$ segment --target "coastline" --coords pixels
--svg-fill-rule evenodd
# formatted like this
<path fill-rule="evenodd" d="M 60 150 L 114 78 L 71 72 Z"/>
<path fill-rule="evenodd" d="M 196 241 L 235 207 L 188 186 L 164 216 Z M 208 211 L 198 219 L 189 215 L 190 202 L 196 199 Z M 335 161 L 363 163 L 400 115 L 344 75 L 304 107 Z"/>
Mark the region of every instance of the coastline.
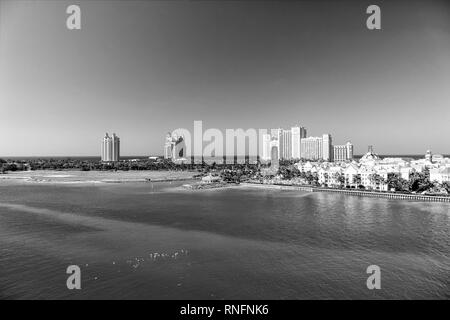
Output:
<path fill-rule="evenodd" d="M 88 171 L 66 170 L 57 171 L 53 170 L 39 170 L 35 171 L 21 171 L 0 175 L 0 184 L 7 183 L 19 183 L 42 184 L 102 184 L 125 183 L 132 183 L 167 182 L 195 180 L 199 172 L 192 171 Z"/>
<path fill-rule="evenodd" d="M 77 185 L 95 184 L 100 185 L 126 183 L 180 182 L 198 180 L 198 171 L 104 171 L 50 170 L 39 170 L 35 171 L 21 171 L 0 175 L 0 184 L 12 184 L 23 183 L 36 185 L 43 184 L 54 184 Z M 188 191 L 221 190 L 221 189 L 245 187 L 284 190 L 295 190 L 309 192 L 317 192 L 338 193 L 353 196 L 427 202 L 439 202 L 450 203 L 450 196 L 414 194 L 348 189 L 335 189 L 303 185 L 275 184 L 268 184 L 256 182 L 243 182 L 239 184 L 222 183 L 204 184 L 196 182 L 191 184 L 182 186 L 176 189 Z"/>
<path fill-rule="evenodd" d="M 413 194 L 409 194 L 389 192 L 370 191 L 364 190 L 340 189 L 333 189 L 320 187 L 308 186 L 282 185 L 272 184 L 268 184 L 249 182 L 245 182 L 240 184 L 243 186 L 261 188 L 271 189 L 286 190 L 297 190 L 311 192 L 315 192 L 338 193 L 352 196 L 367 197 L 402 200 L 414 201 L 427 202 L 439 202 L 450 203 L 450 196 L 431 195 Z"/>

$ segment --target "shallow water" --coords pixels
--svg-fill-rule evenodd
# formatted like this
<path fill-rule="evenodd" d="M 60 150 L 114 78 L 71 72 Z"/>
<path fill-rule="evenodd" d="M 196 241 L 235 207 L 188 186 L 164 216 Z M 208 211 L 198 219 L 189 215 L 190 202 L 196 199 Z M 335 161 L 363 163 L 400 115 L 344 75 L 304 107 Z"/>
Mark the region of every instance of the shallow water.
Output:
<path fill-rule="evenodd" d="M 0 185 L 0 298 L 19 299 L 89 298 L 138 299 L 289 299 L 428 298 L 450 299 L 450 204 L 426 203 L 354 197 L 336 194 L 244 188 L 181 192 L 176 189 L 181 183 L 138 183 L 94 185 L 20 184 Z M 73 264 L 80 266 L 82 274 L 82 290 L 66 289 L 66 267 Z M 382 290 L 368 290 L 366 286 L 366 267 L 373 264 L 380 265 Z"/>

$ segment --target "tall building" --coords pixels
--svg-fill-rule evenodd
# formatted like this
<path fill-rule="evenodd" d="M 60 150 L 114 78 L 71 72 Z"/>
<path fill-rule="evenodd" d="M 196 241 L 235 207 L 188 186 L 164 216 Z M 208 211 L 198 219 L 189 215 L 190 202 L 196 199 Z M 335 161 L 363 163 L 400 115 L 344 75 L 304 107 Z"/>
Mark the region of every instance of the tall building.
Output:
<path fill-rule="evenodd" d="M 272 129 L 271 128 L 270 133 L 272 137 L 273 138 L 278 139 L 279 137 L 279 132 L 283 129 L 279 128 L 276 128 L 278 129 Z"/>
<path fill-rule="evenodd" d="M 319 160 L 323 159 L 323 138 L 321 137 L 310 137 L 302 139 L 301 140 L 301 158 L 307 160 Z"/>
<path fill-rule="evenodd" d="M 271 140 L 272 142 L 271 134 L 264 134 L 262 137 L 263 141 L 262 146 L 263 150 L 262 151 L 262 159 L 263 161 L 267 161 L 271 159 Z"/>
<path fill-rule="evenodd" d="M 107 162 L 115 162 L 120 160 L 120 139 L 114 132 L 112 136 L 110 136 L 106 133 L 104 139 L 103 137 L 101 152 L 101 157 L 102 161 Z"/>
<path fill-rule="evenodd" d="M 169 132 L 166 136 L 164 148 L 164 158 L 167 159 L 172 159 L 173 155 L 173 150 L 175 145 L 175 141 L 172 136 Z"/>
<path fill-rule="evenodd" d="M 278 158 L 279 160 L 281 156 L 280 152 L 280 148 L 279 143 L 280 135 L 283 130 L 282 128 L 278 128 L 276 129 L 272 129 L 270 130 L 271 138 L 271 159 L 272 157 L 272 146 L 274 143 L 275 140 L 277 144 L 276 146 L 278 147 L 276 149 L 278 153 Z"/>
<path fill-rule="evenodd" d="M 347 142 L 346 147 L 347 145 L 347 150 L 348 160 L 353 160 L 354 156 L 354 147 L 352 143 L 351 142 Z"/>
<path fill-rule="evenodd" d="M 167 159 L 171 159 L 172 161 L 181 160 L 185 161 L 188 156 L 186 152 L 186 144 L 183 136 L 179 136 L 175 134 L 168 133 L 166 136 L 164 148 L 164 158 Z"/>
<path fill-rule="evenodd" d="M 306 128 L 302 127 L 293 127 L 291 128 L 292 140 L 292 158 L 295 159 L 299 159 L 301 156 L 301 139 L 306 138 Z"/>
<path fill-rule="evenodd" d="M 279 165 L 279 141 L 273 138 L 272 137 L 271 146 L 270 144 L 271 162 L 271 167 L 274 169 L 278 169 Z"/>
<path fill-rule="evenodd" d="M 323 150 L 322 153 L 322 159 L 325 161 L 329 161 L 327 162 L 333 161 L 333 157 L 332 152 L 333 154 L 332 145 L 332 138 L 330 134 L 323 134 L 322 140 L 322 146 Z"/>
<path fill-rule="evenodd" d="M 292 159 L 292 135 L 291 130 L 285 130 L 283 129 L 279 131 L 279 140 L 278 138 L 279 144 L 279 158 L 282 159 Z"/>
<path fill-rule="evenodd" d="M 333 150 L 334 161 L 341 162 L 345 161 L 349 161 L 353 159 L 353 144 L 350 142 L 348 142 L 344 145 L 337 145 L 333 146 Z"/>
<path fill-rule="evenodd" d="M 433 157 L 433 155 L 431 151 L 429 150 L 428 149 L 425 155 L 425 158 L 426 160 L 431 162 Z"/>

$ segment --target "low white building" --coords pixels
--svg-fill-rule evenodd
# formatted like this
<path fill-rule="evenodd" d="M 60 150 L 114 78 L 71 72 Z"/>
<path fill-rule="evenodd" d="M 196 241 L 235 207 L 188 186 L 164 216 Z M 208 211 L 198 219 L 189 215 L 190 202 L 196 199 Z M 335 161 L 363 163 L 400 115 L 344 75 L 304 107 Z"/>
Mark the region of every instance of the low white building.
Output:
<path fill-rule="evenodd" d="M 430 180 L 431 182 L 435 182 L 435 181 L 439 183 L 450 182 L 450 168 L 446 167 L 444 168 L 439 168 L 431 169 L 430 172 Z"/>
<path fill-rule="evenodd" d="M 400 176 L 401 178 L 406 180 L 408 181 L 410 180 L 410 176 L 413 170 L 413 168 L 409 167 L 402 167 L 404 168 L 400 168 Z"/>
<path fill-rule="evenodd" d="M 352 163 L 344 170 L 345 181 L 345 185 L 351 187 L 357 188 L 358 187 L 357 182 L 357 178 L 359 175 L 359 169 L 356 165 Z"/>
<path fill-rule="evenodd" d="M 210 174 L 207 175 L 203 177 L 202 178 L 202 183 L 209 183 L 220 182 L 222 180 L 221 177 L 217 176 L 214 176 Z"/>
<path fill-rule="evenodd" d="M 450 159 L 437 157 L 441 162 L 431 162 L 431 155 L 428 158 L 417 160 L 397 158 L 388 158 L 382 159 L 369 148 L 369 152 L 365 154 L 359 162 L 344 163 L 312 162 L 300 162 L 296 164 L 299 170 L 303 172 L 317 173 L 319 179 L 318 182 L 322 185 L 330 187 L 338 187 L 357 188 L 362 185 L 365 189 L 371 190 L 388 191 L 388 180 L 390 175 L 394 174 L 409 182 L 411 174 L 415 171 L 421 173 L 428 169 L 430 170 L 430 181 L 439 183 L 450 182 Z"/>

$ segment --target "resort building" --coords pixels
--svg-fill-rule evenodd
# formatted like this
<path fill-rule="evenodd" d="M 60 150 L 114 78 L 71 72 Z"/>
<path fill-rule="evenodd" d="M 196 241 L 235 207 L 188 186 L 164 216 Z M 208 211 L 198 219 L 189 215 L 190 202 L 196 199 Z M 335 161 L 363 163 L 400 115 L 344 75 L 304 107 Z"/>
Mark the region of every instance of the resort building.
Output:
<path fill-rule="evenodd" d="M 300 142 L 301 147 L 300 148 L 300 153 L 301 151 L 300 157 L 305 160 L 309 160 L 313 161 L 322 160 L 329 162 L 333 162 L 333 155 L 332 138 L 330 134 L 325 134 L 321 137 L 314 137 L 302 138 Z"/>
<path fill-rule="evenodd" d="M 265 161 L 269 161 L 271 158 L 271 140 L 272 142 L 271 134 L 263 134 L 262 137 L 262 160 Z"/>
<path fill-rule="evenodd" d="M 301 158 L 307 160 L 322 160 L 323 154 L 323 139 L 320 137 L 307 137 L 309 138 L 302 139 L 301 142 Z"/>
<path fill-rule="evenodd" d="M 430 181 L 433 182 L 437 182 L 441 184 L 443 183 L 450 182 L 450 168 L 446 167 L 444 168 L 439 168 L 431 169 L 430 172 Z"/>
<path fill-rule="evenodd" d="M 186 157 L 188 157 L 186 150 L 186 145 L 183 136 L 179 136 L 176 134 L 167 133 L 164 148 L 164 159 L 170 159 L 175 162 L 185 162 L 187 161 Z M 203 161 L 203 157 L 198 157 L 199 159 L 194 160 L 199 162 Z"/>
<path fill-rule="evenodd" d="M 323 134 L 322 141 L 322 146 L 323 150 L 322 151 L 322 158 L 323 160 L 328 162 L 333 161 L 333 155 L 332 142 L 332 138 L 330 134 Z"/>
<path fill-rule="evenodd" d="M 288 159 L 299 159 L 301 155 L 301 140 L 306 137 L 306 128 L 299 126 L 295 126 L 288 130 L 282 128 L 272 129 L 270 130 L 270 134 L 266 134 L 262 135 L 262 160 L 268 161 L 272 159 L 272 151 L 273 141 L 277 141 L 278 159 L 290 160 Z"/>
<path fill-rule="evenodd" d="M 358 181 L 359 177 L 360 178 L 358 166 L 352 163 L 344 170 L 345 186 L 357 188 L 361 181 Z"/>
<path fill-rule="evenodd" d="M 282 159 L 292 159 L 292 135 L 291 130 L 286 130 L 282 129 L 278 132 L 279 150 L 279 158 Z"/>
<path fill-rule="evenodd" d="M 301 161 L 295 164 L 301 172 L 306 173 L 317 174 L 320 185 L 332 188 L 341 188 L 360 189 L 382 191 L 388 191 L 389 187 L 388 182 L 393 175 L 410 182 L 413 172 L 424 172 L 425 169 L 429 169 L 430 177 L 430 182 L 436 182 L 440 184 L 446 183 L 450 183 L 450 166 L 446 166 L 450 159 L 437 157 L 441 162 L 431 162 L 432 156 L 418 160 L 406 159 L 390 157 L 382 159 L 373 151 L 373 147 L 370 146 L 368 152 L 361 158 L 359 162 L 353 161 L 331 163 L 319 161 Z M 320 138 L 307 138 L 306 141 L 314 141 Z M 315 146 L 315 152 L 317 152 L 317 146 Z"/>
<path fill-rule="evenodd" d="M 344 145 L 337 145 L 333 146 L 333 160 L 336 162 L 344 162 L 353 160 L 353 144 L 350 142 L 348 142 Z"/>
<path fill-rule="evenodd" d="M 272 139 L 270 147 L 271 153 L 271 167 L 276 168 L 278 168 L 279 164 L 279 145 L 278 140 L 274 139 Z"/>
<path fill-rule="evenodd" d="M 300 159 L 301 155 L 301 139 L 302 139 L 306 138 L 307 132 L 306 128 L 298 126 L 291 128 L 292 140 L 292 159 Z"/>
<path fill-rule="evenodd" d="M 101 160 L 104 162 L 116 162 L 120 160 L 120 139 L 114 132 L 112 136 L 110 136 L 106 133 L 104 138 L 103 139 L 101 147 Z"/>

